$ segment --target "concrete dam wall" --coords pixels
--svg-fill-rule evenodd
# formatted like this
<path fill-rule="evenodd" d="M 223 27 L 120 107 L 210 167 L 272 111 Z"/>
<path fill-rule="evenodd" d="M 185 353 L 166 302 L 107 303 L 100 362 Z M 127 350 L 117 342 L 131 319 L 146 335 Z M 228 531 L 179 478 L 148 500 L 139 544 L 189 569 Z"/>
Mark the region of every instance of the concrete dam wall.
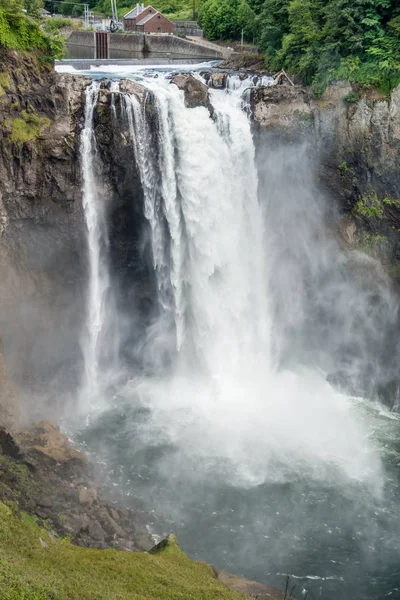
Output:
<path fill-rule="evenodd" d="M 150 53 L 184 55 L 201 58 L 222 58 L 223 53 L 214 49 L 171 35 L 147 35 L 131 33 L 129 34 L 115 34 L 109 33 L 109 47 L 110 51 L 125 51 L 128 53 L 137 52 L 145 55 Z M 73 31 L 67 41 L 68 45 L 72 45 L 90 47 L 95 47 L 95 32 Z"/>

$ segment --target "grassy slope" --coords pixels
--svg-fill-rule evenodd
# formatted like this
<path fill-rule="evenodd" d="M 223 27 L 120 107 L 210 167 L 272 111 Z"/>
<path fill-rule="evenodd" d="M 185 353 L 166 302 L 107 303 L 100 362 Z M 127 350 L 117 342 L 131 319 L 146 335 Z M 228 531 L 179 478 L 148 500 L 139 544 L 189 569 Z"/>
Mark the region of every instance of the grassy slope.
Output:
<path fill-rule="evenodd" d="M 192 562 L 179 548 L 177 544 L 173 544 L 156 554 L 120 552 L 113 550 L 91 550 L 74 546 L 64 539 L 53 543 L 48 534 L 33 523 L 20 521 L 5 504 L 0 503 L 0 599 L 5 600 L 98 600 L 150 600 L 157 599 L 208 600 L 219 599 L 240 600 L 243 596 L 225 587 L 215 578 L 209 564 Z M 47 549 L 41 545 L 40 538 L 48 544 Z"/>

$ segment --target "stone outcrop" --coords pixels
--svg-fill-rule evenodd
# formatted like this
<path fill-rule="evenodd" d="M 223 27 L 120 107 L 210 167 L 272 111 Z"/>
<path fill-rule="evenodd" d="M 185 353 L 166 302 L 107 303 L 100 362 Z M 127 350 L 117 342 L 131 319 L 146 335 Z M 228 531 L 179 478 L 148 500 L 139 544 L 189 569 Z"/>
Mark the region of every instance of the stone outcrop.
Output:
<path fill-rule="evenodd" d="M 183 90 L 185 99 L 185 103 L 187 107 L 192 108 L 203 106 L 211 110 L 211 106 L 207 86 L 198 79 L 189 74 L 178 74 L 171 79 L 171 83 L 176 85 L 181 90 Z"/>
<path fill-rule="evenodd" d="M 73 448 L 66 436 L 60 433 L 59 427 L 49 421 L 43 421 L 33 427 L 12 434 L 0 429 L 0 501 L 11 500 L 17 502 L 20 510 L 26 512 L 41 525 L 55 532 L 61 537 L 70 536 L 75 544 L 87 547 L 100 548 L 112 548 L 131 551 L 147 551 L 154 545 L 145 525 L 146 518 L 144 514 L 129 509 L 121 508 L 103 498 L 95 486 L 92 467 L 84 454 Z"/>
<path fill-rule="evenodd" d="M 263 87 L 257 88 L 252 91 L 252 108 L 254 121 L 263 129 L 278 130 L 280 134 L 284 134 L 289 130 L 293 136 L 295 130 L 301 130 L 305 127 L 309 126 L 313 120 L 313 116 L 308 91 L 298 86 L 278 85 L 280 86 Z"/>

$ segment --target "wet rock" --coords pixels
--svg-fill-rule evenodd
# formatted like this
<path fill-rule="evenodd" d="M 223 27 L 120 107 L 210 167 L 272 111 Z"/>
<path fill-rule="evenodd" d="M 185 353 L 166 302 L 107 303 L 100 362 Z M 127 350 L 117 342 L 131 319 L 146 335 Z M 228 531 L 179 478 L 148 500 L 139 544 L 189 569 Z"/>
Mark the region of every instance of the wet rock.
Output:
<path fill-rule="evenodd" d="M 42 508 L 38 508 L 35 512 L 36 515 L 43 520 L 47 519 L 48 518 L 50 513 L 49 512 L 48 510 Z"/>
<path fill-rule="evenodd" d="M 176 85 L 181 90 L 183 90 L 185 99 L 185 105 L 190 108 L 193 108 L 202 106 L 211 109 L 208 89 L 206 85 L 192 75 L 188 74 L 178 74 L 171 79 L 171 83 Z"/>
<path fill-rule="evenodd" d="M 226 81 L 227 77 L 226 73 L 218 72 L 213 72 L 211 75 L 210 79 L 211 83 L 211 86 L 216 89 L 224 89 L 226 86 Z"/>
<path fill-rule="evenodd" d="M 147 92 L 146 88 L 138 83 L 130 80 L 124 79 L 120 80 L 119 88 L 120 92 L 134 94 L 140 102 L 144 102 Z"/>
<path fill-rule="evenodd" d="M 126 533 L 116 522 L 109 514 L 105 508 L 98 511 L 98 518 L 101 523 L 103 528 L 108 534 L 113 536 L 115 535 L 121 538 L 126 538 Z"/>
<path fill-rule="evenodd" d="M 94 488 L 90 488 L 82 487 L 79 490 L 79 502 L 82 504 L 88 504 L 90 507 L 97 498 L 97 492 Z"/>
<path fill-rule="evenodd" d="M 50 498 L 46 497 L 41 497 L 36 501 L 38 506 L 46 508 L 52 508 L 54 505 L 54 503 Z"/>
<path fill-rule="evenodd" d="M 86 515 L 82 516 L 76 516 L 72 515 L 66 519 L 66 520 L 63 524 L 63 528 L 69 533 L 75 537 L 80 531 L 85 530 L 89 530 L 90 524 L 89 518 Z M 93 535 L 94 539 L 104 539 L 104 536 L 99 538 L 97 536 L 97 530 L 95 527 L 94 531 L 96 535 Z"/>
<path fill-rule="evenodd" d="M 15 459 L 20 460 L 22 456 L 20 449 L 18 445 L 14 439 L 11 434 L 3 429 L 0 429 L 0 452 Z"/>
<path fill-rule="evenodd" d="M 101 525 L 98 521 L 93 521 L 89 523 L 88 528 L 88 533 L 91 538 L 97 541 L 102 541 L 104 542 L 106 535 Z"/>
<path fill-rule="evenodd" d="M 308 92 L 304 89 L 298 86 L 281 85 L 277 86 L 255 88 L 251 90 L 251 101 L 254 119 L 257 124 L 264 129 L 272 128 L 273 129 L 287 130 L 288 133 L 293 133 L 299 134 L 313 125 L 313 114 L 311 108 Z"/>
<path fill-rule="evenodd" d="M 169 547 L 177 547 L 178 545 L 178 540 L 176 534 L 171 533 L 164 539 L 150 549 L 149 553 L 152 554 L 156 554 L 164 550 Z"/>
<path fill-rule="evenodd" d="M 25 460 L 30 461 L 32 465 L 36 467 L 40 465 L 41 470 L 47 466 L 49 470 L 62 470 L 65 477 L 70 478 L 76 477 L 77 473 L 85 472 L 87 468 L 87 459 L 82 453 L 72 447 L 67 437 L 60 433 L 60 428 L 56 425 L 48 420 L 44 420 L 34 427 L 17 432 L 16 437 L 25 456 Z"/>
<path fill-rule="evenodd" d="M 120 518 L 118 511 L 111 507 L 108 510 L 111 517 L 114 521 L 119 522 Z"/>

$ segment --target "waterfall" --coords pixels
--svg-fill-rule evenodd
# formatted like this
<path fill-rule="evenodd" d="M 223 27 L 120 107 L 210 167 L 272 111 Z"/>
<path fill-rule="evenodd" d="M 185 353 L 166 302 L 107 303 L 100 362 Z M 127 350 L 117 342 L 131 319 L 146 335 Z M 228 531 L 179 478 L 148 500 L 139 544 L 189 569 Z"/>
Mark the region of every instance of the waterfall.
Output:
<path fill-rule="evenodd" d="M 242 86 L 233 84 L 229 90 L 209 90 L 214 112 L 212 118 L 205 107 L 187 108 L 181 91 L 165 77 L 150 77 L 140 79 L 148 89 L 144 104 L 133 94 L 122 94 L 122 117 L 127 120 L 133 149 L 144 191 L 145 213 L 151 227 L 153 260 L 159 295 L 159 331 L 174 338 L 175 358 L 171 374 L 134 381 L 134 396 L 151 409 L 153 421 L 162 439 L 178 445 L 186 458 L 223 461 L 233 466 L 228 476 L 248 485 L 270 480 L 281 480 L 295 476 L 297 467 L 308 470 L 308 476 L 325 479 L 340 476 L 379 480 L 380 464 L 370 447 L 363 426 L 353 418 L 348 399 L 332 389 L 317 371 L 284 372 L 278 369 L 274 346 L 269 283 L 268 242 L 265 226 L 267 217 L 260 201 L 254 144 Z M 308 428 L 303 429 L 298 426 L 299 409 Z M 157 344 L 153 345 L 153 355 L 157 354 Z"/>
<path fill-rule="evenodd" d="M 174 315 L 177 351 L 185 358 L 189 347 L 210 373 L 235 369 L 241 364 L 241 356 L 261 349 L 268 354 L 268 314 L 265 304 L 266 292 L 263 280 L 263 220 L 257 197 L 257 175 L 254 163 L 254 147 L 246 115 L 238 108 L 235 99 L 228 95 L 222 103 L 215 102 L 217 117 L 215 123 L 204 108 L 190 111 L 183 106 L 181 92 L 169 84 L 153 90 L 151 100 L 157 114 L 157 153 L 154 152 L 152 133 L 146 118 L 146 109 L 133 94 L 125 96 L 124 102 L 145 195 L 145 214 L 151 226 L 153 255 L 162 309 Z"/>
<path fill-rule="evenodd" d="M 111 368 L 112 356 L 115 352 L 115 340 L 110 342 L 107 338 L 107 330 L 109 326 L 109 316 L 113 308 L 110 277 L 108 265 L 108 236 L 104 202 L 99 185 L 100 179 L 97 172 L 96 143 L 93 124 L 94 112 L 99 93 L 100 84 L 95 81 L 85 89 L 85 117 L 81 140 L 81 158 L 83 182 L 83 205 L 87 236 L 88 260 L 89 271 L 87 292 L 86 321 L 86 327 L 82 339 L 82 346 L 84 361 L 84 380 L 82 384 L 81 394 L 83 409 L 98 402 L 102 391 L 102 381 L 104 377 L 103 367 Z M 107 356 L 107 361 L 102 360 Z"/>

